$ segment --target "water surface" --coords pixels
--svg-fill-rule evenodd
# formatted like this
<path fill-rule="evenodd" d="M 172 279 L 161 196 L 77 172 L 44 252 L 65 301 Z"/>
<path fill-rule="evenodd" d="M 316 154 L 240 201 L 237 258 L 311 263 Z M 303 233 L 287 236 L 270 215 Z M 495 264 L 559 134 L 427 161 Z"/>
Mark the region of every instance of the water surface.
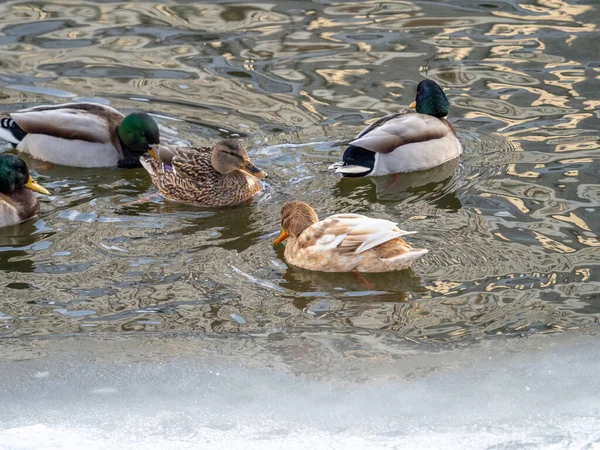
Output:
<path fill-rule="evenodd" d="M 270 174 L 265 192 L 252 206 L 219 210 L 180 205 L 160 199 L 143 170 L 80 170 L 27 160 L 37 178 L 55 195 L 43 200 L 41 217 L 25 224 L 0 230 L 0 336 L 11 337 L 90 333 L 156 332 L 207 333 L 384 332 L 418 342 L 468 341 L 485 337 L 581 328 L 596 323 L 599 316 L 599 226 L 600 184 L 598 177 L 598 29 L 600 14 L 592 2 L 491 0 L 440 2 L 334 2 L 321 0 L 262 3 L 8 1 L 0 5 L 0 101 L 5 112 L 39 104 L 78 101 L 103 102 L 126 112 L 141 109 L 155 115 L 167 140 L 207 144 L 225 136 L 242 139 L 255 163 Z M 418 231 L 409 242 L 432 250 L 407 272 L 365 275 L 315 273 L 285 265 L 282 247 L 273 249 L 270 243 L 278 231 L 280 207 L 291 198 L 310 202 L 321 217 L 340 212 L 356 212 L 401 222 L 401 228 Z M 377 116 L 404 110 L 414 98 L 416 84 L 426 76 L 442 84 L 451 101 L 451 116 L 466 150 L 458 165 L 400 178 L 342 180 L 326 167 L 340 158 L 342 149 L 334 142 L 351 137 Z"/>

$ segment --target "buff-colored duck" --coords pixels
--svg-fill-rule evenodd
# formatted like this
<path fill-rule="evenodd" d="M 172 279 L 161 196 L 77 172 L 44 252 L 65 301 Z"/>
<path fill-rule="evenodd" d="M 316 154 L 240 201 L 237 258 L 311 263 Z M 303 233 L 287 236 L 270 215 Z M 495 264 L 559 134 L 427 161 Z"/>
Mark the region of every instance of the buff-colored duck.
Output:
<path fill-rule="evenodd" d="M 8 118 L 0 118 L 0 138 L 14 144 L 18 150 L 40 160 L 59 165 L 87 168 L 108 167 L 140 167 L 139 157 L 159 143 L 159 127 L 148 113 L 138 112 L 125 116 L 114 108 L 105 105 L 90 103 L 69 103 L 65 104 L 39 106 L 11 113 Z"/>
<path fill-rule="evenodd" d="M 218 142 L 213 148 L 201 147 L 176 147 L 160 146 L 152 157 L 145 156 L 141 160 L 143 167 L 150 173 L 153 183 L 164 197 L 179 202 L 198 205 L 219 207 L 237 205 L 247 203 L 263 188 L 260 180 L 267 175 L 252 163 L 244 147 L 234 140 L 227 139 Z"/>
<path fill-rule="evenodd" d="M 37 215 L 39 211 L 39 203 L 34 191 L 47 195 L 51 193 L 34 181 L 30 175 L 26 163 L 19 157 L 9 154 L 2 154 L 0 157 L 0 227 L 4 227 L 14 225 L 27 220 Z"/>
<path fill-rule="evenodd" d="M 315 212 L 308 204 L 300 201 L 293 201 L 285 204 L 281 212 L 281 232 L 272 245 L 276 245 L 290 238 L 284 252 L 285 259 L 290 264 L 310 270 L 329 272 L 384 272 L 407 269 L 413 261 L 429 251 L 425 249 L 413 248 L 403 240 L 402 236 L 415 233 L 401 230 L 391 221 L 371 218 L 357 214 L 336 214 L 320 222 Z"/>
<path fill-rule="evenodd" d="M 433 80 L 423 80 L 417 87 L 416 101 L 411 104 L 410 108 L 416 108 L 416 113 L 390 114 L 376 121 L 360 132 L 343 154 L 342 161 L 329 166 L 345 177 L 378 176 L 427 170 L 459 157 L 463 150 L 462 146 L 455 134 L 453 127 L 447 119 L 449 103 L 441 87 Z"/>

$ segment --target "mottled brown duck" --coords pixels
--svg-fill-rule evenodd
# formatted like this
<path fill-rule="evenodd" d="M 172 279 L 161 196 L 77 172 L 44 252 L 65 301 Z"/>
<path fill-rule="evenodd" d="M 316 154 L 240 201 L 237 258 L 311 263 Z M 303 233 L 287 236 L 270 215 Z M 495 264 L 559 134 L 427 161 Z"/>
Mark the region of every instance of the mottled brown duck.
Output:
<path fill-rule="evenodd" d="M 261 179 L 267 175 L 252 163 L 244 147 L 238 141 L 227 139 L 217 142 L 213 148 L 205 147 L 184 147 L 160 146 L 152 157 L 146 156 L 141 159 L 142 165 L 150 174 L 153 182 L 163 197 L 177 202 L 205 206 L 223 207 L 249 203 L 262 188 Z"/>

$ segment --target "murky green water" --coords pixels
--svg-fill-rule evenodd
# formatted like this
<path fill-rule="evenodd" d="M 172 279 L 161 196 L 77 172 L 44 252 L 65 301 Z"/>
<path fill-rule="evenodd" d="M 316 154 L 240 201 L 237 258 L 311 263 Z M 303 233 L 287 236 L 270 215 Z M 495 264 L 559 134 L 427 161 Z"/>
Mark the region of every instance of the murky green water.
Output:
<path fill-rule="evenodd" d="M 262 3 L 132 2 L 11 1 L 0 4 L 0 100 L 6 112 L 37 104 L 85 100 L 104 102 L 125 111 L 141 109 L 157 115 L 166 139 L 205 143 L 226 136 L 243 138 L 256 164 L 270 173 L 267 190 L 254 206 L 219 210 L 177 205 L 155 196 L 147 203 L 135 203 L 154 191 L 144 170 L 80 170 L 27 160 L 41 182 L 55 194 L 43 200 L 41 218 L 0 231 L 0 336 L 103 332 L 277 333 L 302 330 L 345 331 L 383 330 L 417 341 L 463 340 L 490 335 L 577 328 L 597 322 L 600 313 L 598 212 L 600 197 L 598 154 L 599 104 L 598 11 L 591 1 L 540 0 L 536 1 L 332 2 L 323 0 Z M 271 248 L 282 204 L 289 199 L 305 199 L 323 216 L 341 212 L 356 212 L 399 221 L 403 228 L 420 231 L 410 242 L 432 250 L 409 271 L 380 275 L 321 274 L 290 267 L 283 262 L 283 248 Z M 451 117 L 466 148 L 458 166 L 399 179 L 341 180 L 326 167 L 339 159 L 342 149 L 330 143 L 355 135 L 367 122 L 383 114 L 402 110 L 413 100 L 416 83 L 426 75 L 442 83 L 452 102 Z"/>

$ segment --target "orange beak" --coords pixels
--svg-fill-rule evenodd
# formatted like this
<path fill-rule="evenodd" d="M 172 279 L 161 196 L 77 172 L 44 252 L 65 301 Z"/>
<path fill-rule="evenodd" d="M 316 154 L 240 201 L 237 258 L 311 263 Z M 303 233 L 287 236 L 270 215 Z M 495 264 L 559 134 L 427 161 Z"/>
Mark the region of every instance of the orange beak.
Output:
<path fill-rule="evenodd" d="M 286 232 L 282 229 L 280 233 L 276 239 L 274 240 L 273 245 L 274 246 L 281 243 L 289 237 L 288 233 Z"/>

